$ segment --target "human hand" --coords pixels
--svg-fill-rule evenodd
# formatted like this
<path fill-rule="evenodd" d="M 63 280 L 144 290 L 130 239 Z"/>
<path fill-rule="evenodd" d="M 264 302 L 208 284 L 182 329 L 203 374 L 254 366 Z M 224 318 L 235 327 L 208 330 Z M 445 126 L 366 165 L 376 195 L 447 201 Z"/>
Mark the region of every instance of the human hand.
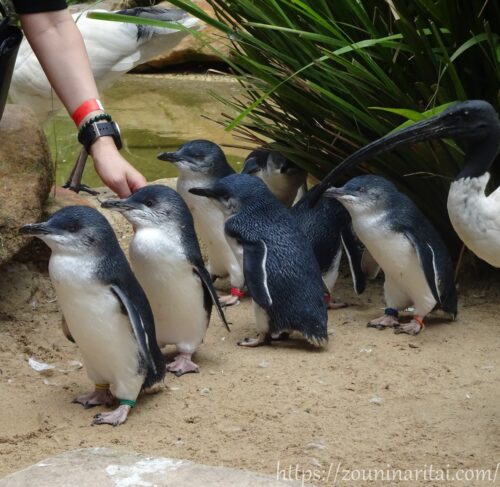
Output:
<path fill-rule="evenodd" d="M 101 178 L 103 182 L 121 198 L 125 198 L 137 190 L 146 185 L 147 182 L 144 176 L 126 161 L 120 154 L 116 147 L 115 143 L 111 137 L 101 137 L 94 142 L 90 148 L 90 154 L 94 161 L 94 166 L 96 171 Z"/>

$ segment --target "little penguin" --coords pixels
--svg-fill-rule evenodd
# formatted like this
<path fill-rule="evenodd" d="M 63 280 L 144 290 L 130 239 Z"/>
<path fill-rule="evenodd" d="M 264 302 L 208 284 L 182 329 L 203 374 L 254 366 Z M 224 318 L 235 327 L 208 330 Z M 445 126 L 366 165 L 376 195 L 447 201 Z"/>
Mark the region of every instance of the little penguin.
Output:
<path fill-rule="evenodd" d="M 371 321 L 369 325 L 377 328 L 394 327 L 397 333 L 417 334 L 423 329 L 425 316 L 436 308 L 442 309 L 454 319 L 457 313 L 457 299 L 451 259 L 447 250 L 436 230 L 411 200 L 386 179 L 378 176 L 365 175 L 351 179 L 343 188 L 331 188 L 324 192 L 325 196 L 337 199 L 348 211 L 352 218 L 354 231 L 384 272 L 385 276 L 384 288 L 386 304 L 384 316 Z M 408 323 L 400 324 L 398 312 L 410 306 L 414 307 L 413 319 Z"/>
<path fill-rule="evenodd" d="M 191 193 L 216 200 L 226 216 L 225 233 L 243 268 L 246 283 L 254 305 L 254 313 L 259 334 L 255 339 L 245 338 L 239 345 L 253 347 L 267 343 L 273 338 L 286 338 L 290 332 L 297 331 L 314 346 L 325 346 L 328 340 L 327 327 L 327 312 L 323 297 L 323 287 L 320 268 L 310 245 L 298 227 L 288 209 L 279 202 L 260 179 L 244 174 L 234 174 L 221 179 L 210 187 L 190 188 Z"/>
<path fill-rule="evenodd" d="M 235 172 L 229 165 L 221 148 L 216 144 L 207 140 L 194 140 L 186 143 L 174 152 L 163 152 L 157 157 L 161 160 L 172 162 L 180 172 L 177 184 L 177 190 L 184 199 L 193 215 L 196 231 L 202 242 L 206 245 L 208 257 L 208 270 L 213 279 L 229 276 L 231 285 L 231 294 L 220 298 L 221 303 L 226 306 L 237 304 L 244 295 L 244 279 L 242 270 L 224 235 L 224 218 L 220 209 L 214 204 L 189 192 L 190 188 L 197 187 L 210 187 L 220 179 Z"/>
<path fill-rule="evenodd" d="M 274 195 L 287 207 L 291 207 L 298 197 L 302 197 L 307 188 L 307 172 L 278 152 L 265 148 L 259 148 L 252 151 L 247 157 L 244 162 L 242 173 L 256 176 L 263 180 Z"/>
<path fill-rule="evenodd" d="M 167 365 L 167 370 L 179 376 L 189 372 L 199 372 L 198 366 L 191 360 L 192 355 L 201 344 L 206 333 L 212 310 L 212 302 L 216 306 L 223 322 L 229 330 L 209 274 L 204 265 L 194 227 L 193 219 L 184 201 L 176 191 L 168 187 L 160 185 L 150 185 L 142 188 L 125 200 L 109 200 L 102 203 L 102 207 L 120 212 L 132 224 L 135 231 L 129 250 L 132 267 L 150 302 L 154 316 L 157 342 L 162 347 L 170 343 L 177 346 L 178 354 L 173 362 Z"/>
<path fill-rule="evenodd" d="M 307 172 L 303 170 L 277 152 L 263 148 L 259 148 L 250 153 L 245 161 L 242 173 L 256 176 L 263 180 L 272 193 L 286 206 L 290 207 L 296 199 L 300 188 L 304 193 L 299 200 L 291 207 L 291 212 L 302 231 L 311 244 L 320 267 L 325 285 L 325 301 L 330 309 L 345 307 L 345 303 L 336 302 L 332 299 L 331 295 L 338 276 L 343 247 L 348 259 L 356 293 L 361 294 L 365 288 L 365 276 L 361 266 L 361 253 L 356 240 L 353 234 L 350 215 L 340 203 L 330 198 L 322 198 L 316 206 L 310 207 L 309 203 L 311 192 L 307 192 Z"/>
<path fill-rule="evenodd" d="M 347 210 L 335 199 L 322 197 L 314 207 L 310 206 L 309 201 L 314 189 L 314 187 L 304 195 L 290 210 L 300 228 L 312 246 L 315 255 L 321 270 L 326 289 L 325 300 L 327 305 L 331 310 L 347 306 L 347 304 L 333 301 L 331 296 L 338 277 L 341 258 L 344 250 L 347 257 L 356 294 L 361 294 L 365 291 L 366 279 L 361 265 L 362 254 L 356 238 L 353 233 L 351 218 Z"/>
<path fill-rule="evenodd" d="M 165 373 L 165 362 L 156 340 L 153 314 L 143 290 L 133 274 L 108 221 L 95 209 L 83 206 L 69 206 L 57 211 L 47 222 L 25 225 L 20 229 L 20 233 L 41 238 L 52 250 L 49 265 L 49 273 L 65 319 L 65 334 L 79 346 L 88 377 L 95 383 L 95 391 L 78 397 L 73 402 L 82 404 L 86 408 L 98 405 L 112 406 L 115 396 L 121 404 L 114 411 L 97 414 L 91 424 L 110 424 L 115 426 L 125 422 L 130 410 L 135 404 L 141 388 L 150 388 L 163 380 Z"/>

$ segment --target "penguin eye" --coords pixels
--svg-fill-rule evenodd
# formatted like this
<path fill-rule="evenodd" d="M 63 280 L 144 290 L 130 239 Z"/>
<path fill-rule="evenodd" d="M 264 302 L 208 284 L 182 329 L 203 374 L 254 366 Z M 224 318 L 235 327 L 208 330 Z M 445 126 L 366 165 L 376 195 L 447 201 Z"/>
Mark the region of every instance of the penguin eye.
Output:
<path fill-rule="evenodd" d="M 358 190 L 359 192 L 364 193 L 368 190 L 367 189 L 366 187 L 359 187 Z"/>
<path fill-rule="evenodd" d="M 148 207 L 152 207 L 153 205 L 153 201 L 151 200 L 147 200 L 145 203 L 146 206 Z"/>
<path fill-rule="evenodd" d="M 67 230 L 71 233 L 74 233 L 78 231 L 79 230 L 79 226 L 75 223 L 72 223 L 67 226 Z"/>

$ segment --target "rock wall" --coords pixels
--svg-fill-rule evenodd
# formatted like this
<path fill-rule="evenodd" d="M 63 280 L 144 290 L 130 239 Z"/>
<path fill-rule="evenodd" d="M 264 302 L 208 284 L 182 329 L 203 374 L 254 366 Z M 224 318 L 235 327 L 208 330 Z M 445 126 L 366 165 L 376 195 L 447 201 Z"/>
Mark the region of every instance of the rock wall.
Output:
<path fill-rule="evenodd" d="M 2 119 L 0 123 L 0 265 L 6 262 L 27 244 L 27 239 L 18 235 L 18 228 L 24 224 L 38 221 L 41 217 L 43 204 L 49 194 L 53 179 L 53 167 L 46 140 L 39 123 L 34 114 L 26 107 L 15 105 L 7 105 Z"/>

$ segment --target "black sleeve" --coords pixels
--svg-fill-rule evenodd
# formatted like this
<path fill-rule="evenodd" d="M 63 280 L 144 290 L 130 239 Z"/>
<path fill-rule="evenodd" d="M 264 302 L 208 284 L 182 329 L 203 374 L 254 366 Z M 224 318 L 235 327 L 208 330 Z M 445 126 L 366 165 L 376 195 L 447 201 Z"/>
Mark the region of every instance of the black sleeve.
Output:
<path fill-rule="evenodd" d="M 18 14 L 24 14 L 37 13 L 49 11 L 53 11 L 66 9 L 67 5 L 65 0 L 13 0 L 13 4 L 15 9 Z"/>

